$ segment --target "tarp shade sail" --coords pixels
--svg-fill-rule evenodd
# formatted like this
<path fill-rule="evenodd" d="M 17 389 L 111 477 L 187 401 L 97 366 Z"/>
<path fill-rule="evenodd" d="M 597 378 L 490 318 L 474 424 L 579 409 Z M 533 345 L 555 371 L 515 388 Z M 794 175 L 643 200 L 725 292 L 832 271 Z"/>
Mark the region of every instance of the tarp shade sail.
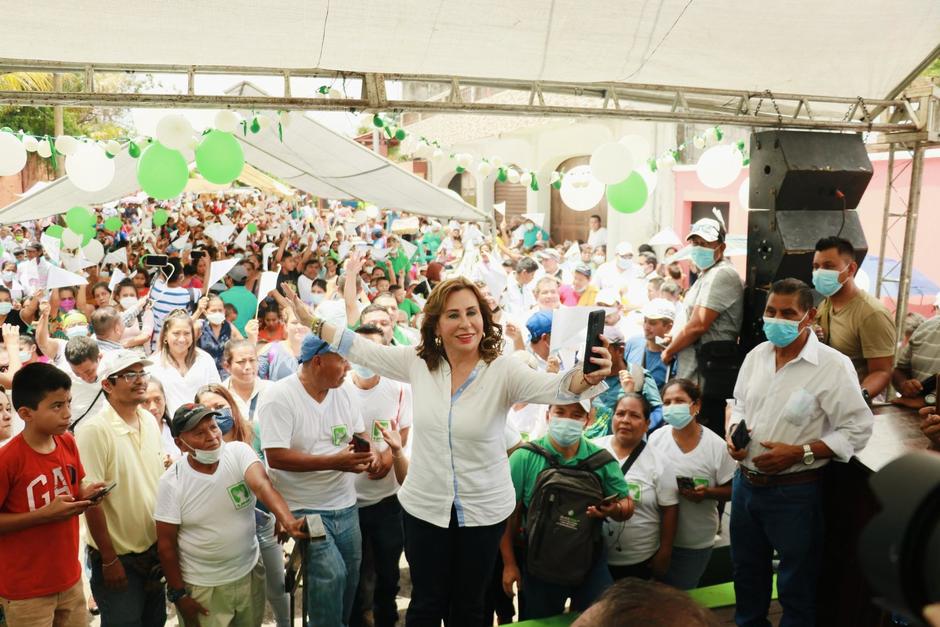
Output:
<path fill-rule="evenodd" d="M 294 114 L 281 142 L 276 132 L 267 131 L 257 134 L 236 134 L 244 149 L 246 163 L 274 176 L 296 188 L 327 199 L 360 199 L 384 208 L 393 208 L 417 214 L 441 218 L 479 221 L 489 219 L 485 213 L 454 195 L 418 177 L 354 141 L 301 114 Z M 71 206 L 100 204 L 122 198 L 140 189 L 136 177 L 137 161 L 123 151 L 115 158 L 116 173 L 113 182 L 101 192 L 83 192 L 70 183 L 67 176 L 53 182 L 44 188 L 0 209 L 0 225 L 38 219 L 66 212 Z M 246 93 L 264 93 L 244 82 L 234 88 Z"/>
<path fill-rule="evenodd" d="M 31 4 L 0 24 L 3 57 L 76 62 L 243 66 L 281 68 L 319 68 L 367 72 L 450 75 L 533 80 L 608 81 L 774 91 L 819 95 L 883 97 L 940 43 L 940 1 L 921 0 L 887 3 L 882 0 L 792 0 L 785 2 L 742 0 L 518 0 L 510 3 L 502 0 L 342 0 L 270 0 L 262 4 L 252 0 L 164 0 L 60 0 Z M 221 38 L 225 45 L 206 45 Z"/>

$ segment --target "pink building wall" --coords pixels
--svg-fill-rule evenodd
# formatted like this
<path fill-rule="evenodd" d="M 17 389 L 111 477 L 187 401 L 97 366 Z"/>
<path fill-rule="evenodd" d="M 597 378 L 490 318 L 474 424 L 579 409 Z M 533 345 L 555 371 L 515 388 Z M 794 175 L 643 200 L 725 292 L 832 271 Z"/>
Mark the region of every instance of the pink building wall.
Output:
<path fill-rule="evenodd" d="M 940 286 L 940 151 L 929 151 L 924 161 L 924 172 L 914 254 L 914 267 Z M 745 167 L 735 182 L 726 188 L 716 190 L 705 187 L 699 180 L 693 168 L 675 167 L 675 183 L 674 230 L 683 240 L 689 230 L 692 202 L 727 202 L 730 206 L 730 221 L 728 228 L 730 233 L 744 235 L 747 231 L 747 208 L 740 205 L 739 190 L 743 182 L 749 178 Z M 886 155 L 872 155 L 874 175 L 857 209 L 868 243 L 870 255 L 878 255 L 882 227 L 887 161 Z M 892 192 L 892 212 L 903 212 L 907 200 L 911 161 L 909 153 L 896 153 L 894 168 L 894 188 Z M 886 246 L 885 258 L 900 259 L 904 235 L 903 224 L 889 230 L 889 240 Z M 912 296 L 910 310 L 926 314 L 931 311 L 934 299 Z M 736 257 L 733 261 L 744 276 L 744 257 Z M 892 302 L 885 300 L 889 307 L 893 306 Z M 876 279 L 871 276 L 872 286 Z"/>

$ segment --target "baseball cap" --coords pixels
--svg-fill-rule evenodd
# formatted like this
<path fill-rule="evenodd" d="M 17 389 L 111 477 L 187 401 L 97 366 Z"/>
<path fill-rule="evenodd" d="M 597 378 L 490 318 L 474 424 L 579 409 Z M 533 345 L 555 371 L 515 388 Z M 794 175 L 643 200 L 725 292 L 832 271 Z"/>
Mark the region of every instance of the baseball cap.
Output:
<path fill-rule="evenodd" d="M 619 294 L 617 290 L 613 288 L 604 288 L 598 292 L 595 299 L 595 303 L 599 306 L 614 306 L 621 303 Z"/>
<path fill-rule="evenodd" d="M 221 414 L 218 411 L 212 410 L 203 405 L 191 403 L 187 403 L 179 407 L 175 412 L 171 421 L 170 428 L 171 433 L 174 437 L 178 437 L 183 433 L 193 429 L 205 418 L 210 416 L 217 417 Z"/>
<path fill-rule="evenodd" d="M 659 298 L 655 298 L 648 302 L 643 309 L 643 317 L 649 319 L 667 319 L 671 321 L 675 319 L 676 310 L 673 303 L 665 299 Z"/>
<path fill-rule="evenodd" d="M 539 311 L 531 316 L 525 324 L 529 333 L 531 342 L 536 342 L 541 339 L 543 335 L 551 333 L 552 322 L 553 318 L 551 311 Z"/>
<path fill-rule="evenodd" d="M 537 257 L 542 259 L 549 258 L 559 261 L 561 257 L 559 252 L 555 249 L 551 248 L 545 248 L 547 249 L 541 250 L 537 253 Z"/>
<path fill-rule="evenodd" d="M 634 254 L 634 250 L 632 244 L 628 241 L 622 241 L 617 244 L 616 249 L 616 255 L 622 256 L 630 254 Z"/>
<path fill-rule="evenodd" d="M 34 242 L 32 242 L 26 246 L 26 250 L 42 251 L 43 249 L 42 245 L 38 243 Z"/>
<path fill-rule="evenodd" d="M 302 343 L 298 359 L 298 363 L 302 364 L 310 360 L 315 356 L 335 352 L 327 342 L 317 336 L 309 333 L 304 339 Z"/>
<path fill-rule="evenodd" d="M 592 274 L 591 268 L 585 264 L 580 264 L 575 268 L 574 272 L 581 274 L 587 278 L 591 278 Z"/>
<path fill-rule="evenodd" d="M 698 236 L 707 242 L 723 241 L 724 237 L 722 231 L 721 226 L 717 220 L 710 218 L 702 218 L 694 223 L 686 239 L 687 242 L 692 236 Z"/>
<path fill-rule="evenodd" d="M 130 350 L 122 349 L 106 353 L 102 361 L 99 371 L 101 378 L 105 379 L 118 373 L 136 364 L 140 364 L 143 366 L 151 366 L 153 362 L 145 358 L 139 353 Z"/>
<path fill-rule="evenodd" d="M 612 344 L 625 344 L 625 337 L 622 331 L 617 326 L 604 326 L 603 336 Z"/>

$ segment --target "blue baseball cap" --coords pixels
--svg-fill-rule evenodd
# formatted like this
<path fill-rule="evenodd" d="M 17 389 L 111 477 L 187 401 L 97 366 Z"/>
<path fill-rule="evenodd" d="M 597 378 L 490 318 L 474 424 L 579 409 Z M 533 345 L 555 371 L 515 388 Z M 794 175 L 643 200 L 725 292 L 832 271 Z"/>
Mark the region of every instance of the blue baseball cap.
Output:
<path fill-rule="evenodd" d="M 553 320 L 552 311 L 539 311 L 531 316 L 525 324 L 530 335 L 530 341 L 535 342 L 539 341 L 543 335 L 551 333 L 552 321 Z"/>
<path fill-rule="evenodd" d="M 336 352 L 332 348 L 329 343 L 313 334 L 308 334 L 303 340 L 298 360 L 301 365 L 316 356 L 332 352 Z"/>

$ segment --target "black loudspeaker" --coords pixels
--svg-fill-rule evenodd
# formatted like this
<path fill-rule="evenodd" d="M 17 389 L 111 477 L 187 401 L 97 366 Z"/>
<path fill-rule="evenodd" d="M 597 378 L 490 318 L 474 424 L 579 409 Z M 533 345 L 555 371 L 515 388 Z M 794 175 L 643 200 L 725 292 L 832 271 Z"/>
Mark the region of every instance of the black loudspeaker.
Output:
<path fill-rule="evenodd" d="M 765 209 L 826 211 L 856 208 L 873 174 L 873 169 L 860 134 L 790 131 L 765 131 L 752 134 L 750 140 L 749 207 Z"/>

